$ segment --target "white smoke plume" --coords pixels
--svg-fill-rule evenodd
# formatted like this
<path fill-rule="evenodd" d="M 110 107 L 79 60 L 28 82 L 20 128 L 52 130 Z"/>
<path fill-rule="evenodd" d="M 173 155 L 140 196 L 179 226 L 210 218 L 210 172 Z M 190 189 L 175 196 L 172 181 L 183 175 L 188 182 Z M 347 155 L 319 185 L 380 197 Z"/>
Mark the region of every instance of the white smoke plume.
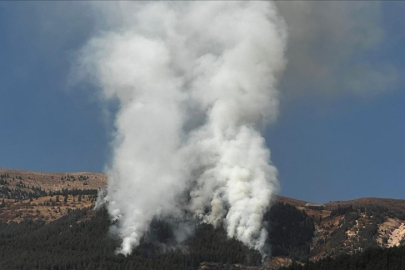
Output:
<path fill-rule="evenodd" d="M 225 227 L 229 237 L 234 237 L 253 248 L 262 249 L 267 235 L 262 223 L 263 214 L 269 207 L 273 194 L 278 190 L 277 171 L 270 161 L 270 153 L 261 134 L 263 127 L 277 117 L 278 107 L 277 81 L 285 65 L 284 53 L 286 44 L 286 32 L 284 22 L 278 15 L 274 4 L 270 2 L 219 1 L 205 2 L 163 2 L 134 3 L 121 2 L 102 7 L 101 17 L 105 16 L 105 22 L 112 24 L 110 29 L 91 39 L 79 56 L 81 67 L 99 86 L 105 99 L 119 99 L 119 108 L 115 121 L 116 129 L 112 164 L 107 168 L 108 178 L 107 199 L 109 213 L 116 223 L 112 229 L 122 238 L 122 247 L 117 251 L 128 255 L 139 242 L 154 216 L 169 216 L 180 218 L 186 213 L 191 213 L 202 222 Z"/>

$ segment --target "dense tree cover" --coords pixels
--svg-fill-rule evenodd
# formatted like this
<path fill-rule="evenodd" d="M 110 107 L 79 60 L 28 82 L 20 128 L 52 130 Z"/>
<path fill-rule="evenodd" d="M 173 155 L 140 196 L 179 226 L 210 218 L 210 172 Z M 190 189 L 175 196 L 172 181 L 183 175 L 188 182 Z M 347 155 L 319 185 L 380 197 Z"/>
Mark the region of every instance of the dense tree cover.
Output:
<path fill-rule="evenodd" d="M 70 174 L 61 176 L 60 180 L 65 181 L 76 181 L 76 180 L 80 181 L 84 181 L 89 179 L 89 176 L 83 175 L 79 175 L 77 179 L 76 178 L 74 175 L 68 175 Z"/>
<path fill-rule="evenodd" d="M 234 239 L 227 239 L 226 232 L 221 228 L 215 229 L 209 225 L 196 225 L 195 234 L 185 242 L 181 248 L 170 248 L 170 241 L 174 238 L 170 223 L 156 220 L 151 223 L 151 232 L 141 241 L 141 245 L 129 256 L 117 255 L 114 252 L 120 241 L 107 235 L 111 224 L 105 210 L 99 210 L 91 219 L 81 222 L 76 222 L 86 216 L 88 209 L 73 211 L 60 219 L 47 224 L 41 221 L 26 220 L 18 224 L 13 222 L 8 223 L 0 223 L 0 269 L 48 269 L 52 270 L 75 269 L 154 269 L 158 270 L 165 269 L 169 270 L 196 269 L 201 261 L 210 261 L 228 264 L 241 263 L 249 265 L 260 265 L 261 255 L 255 250 L 249 249 L 240 242 Z"/>
<path fill-rule="evenodd" d="M 20 183 L 17 183 L 15 188 L 10 188 L 7 182 L 0 187 L 0 198 L 15 199 L 13 200 L 20 201 L 34 198 L 36 199 L 40 197 L 47 196 L 61 195 L 66 196 L 70 195 L 75 196 L 90 195 L 94 200 L 97 196 L 98 189 L 65 189 L 54 191 L 49 191 L 47 192 L 39 187 L 31 186 L 27 186 L 20 181 Z"/>
<path fill-rule="evenodd" d="M 3 173 L 5 174 L 0 174 L 0 198 L 15 199 L 13 200 L 19 201 L 46 196 L 61 195 L 65 196 L 70 195 L 76 196 L 77 195 L 90 195 L 95 198 L 96 198 L 98 190 L 96 189 L 64 189 L 56 191 L 49 191 L 47 192 L 39 187 L 31 186 L 23 182 L 23 178 L 18 175 L 12 178 L 12 180 L 19 179 L 20 181 L 15 184 L 15 188 L 10 187 L 10 180 L 11 178 L 8 173 Z M 80 175 L 76 178 L 75 176 L 71 175 L 65 175 L 61 177 L 61 181 L 82 181 L 84 186 L 88 185 L 87 181 L 90 177 L 85 175 Z M 30 177 L 27 178 L 30 179 Z"/>
<path fill-rule="evenodd" d="M 74 210 L 58 220 L 49 223 L 26 220 L 20 223 L 0 223 L 0 269 L 140 269 L 177 269 L 196 269 L 202 261 L 216 262 L 226 265 L 241 263 L 247 265 L 260 265 L 261 257 L 258 251 L 250 249 L 235 239 L 228 239 L 223 228 L 214 228 L 208 224 L 190 225 L 194 232 L 190 238 L 176 245 L 174 227 L 178 225 L 178 221 L 153 220 L 150 229 L 134 252 L 130 256 L 117 255 L 113 252 L 120 244 L 120 240 L 114 238 L 108 234 L 111 223 L 105 210 L 99 210 L 92 218 L 88 218 L 88 209 Z M 313 219 L 290 204 L 276 203 L 263 217 L 269 233 L 267 243 L 271 248 L 271 256 L 288 256 L 298 261 L 307 261 L 310 254 L 310 246 L 315 228 Z M 347 247 L 355 252 L 360 248 L 376 247 L 375 237 L 378 223 L 386 219 L 386 208 L 372 207 L 365 209 L 355 209 L 351 207 L 345 207 L 337 210 L 335 214 L 343 214 L 344 218 L 340 222 L 339 226 L 332 234 L 327 245 L 333 255 L 345 252 Z M 303 267 L 296 263 L 287 270 L 305 269 L 402 269 L 403 259 L 398 258 L 405 256 L 404 247 L 388 250 L 370 249 L 366 253 L 323 260 L 318 263 L 308 263 Z M 370 224 L 359 230 L 359 241 L 345 247 L 344 242 L 347 237 L 345 232 L 355 224 L 361 213 L 366 213 Z M 97 190 L 62 190 L 51 194 L 63 201 L 70 195 L 86 194 L 94 198 Z M 368 265 L 370 259 L 377 260 Z M 390 268 L 386 268 L 387 260 Z"/>
<path fill-rule="evenodd" d="M 372 204 L 366 207 L 362 206 L 352 206 L 354 205 L 342 206 L 338 205 L 338 207 L 332 210 L 330 216 L 331 217 L 344 215 L 352 212 L 365 213 L 366 216 L 372 218 L 375 222 L 380 223 L 384 222 L 386 217 L 402 219 L 405 219 L 405 212 L 403 209 L 396 207 L 392 207 L 389 209 L 388 207 L 379 205 Z"/>
<path fill-rule="evenodd" d="M 75 196 L 80 195 L 88 195 L 97 196 L 98 190 L 96 189 L 66 189 L 68 188 L 60 190 L 54 191 L 49 191 L 48 194 L 49 196 L 58 195 L 66 196 L 69 195 Z"/>
<path fill-rule="evenodd" d="M 330 216 L 331 217 L 345 215 L 346 213 L 353 212 L 354 210 L 353 206 L 351 205 L 343 207 L 342 208 L 339 204 L 337 208 L 332 210 Z M 363 211 L 364 213 L 364 210 L 362 207 Z"/>
<path fill-rule="evenodd" d="M 331 270 L 352 270 L 356 269 L 379 270 L 400 270 L 405 269 L 405 246 L 400 247 L 395 247 L 386 249 L 378 248 L 369 249 L 364 252 L 353 255 L 342 255 L 333 259 L 329 257 L 315 262 L 308 262 L 303 265 L 294 262 L 290 267 L 281 268 L 280 270 L 322 270 L 326 269 Z"/>
<path fill-rule="evenodd" d="M 265 214 L 264 219 L 267 224 L 269 233 L 268 242 L 271 247 L 271 256 L 288 256 L 297 260 L 305 260 L 309 258 L 310 252 L 310 246 L 315 229 L 314 220 L 304 212 L 291 205 L 278 202 L 272 206 L 272 208 Z"/>
<path fill-rule="evenodd" d="M 39 187 L 26 187 L 25 185 L 21 184 L 20 183 L 16 185 L 16 188 L 9 188 L 8 183 L 0 187 L 0 197 L 4 197 L 8 199 L 14 199 L 17 201 L 23 200 L 31 198 L 37 198 L 48 195 L 47 194 L 47 192 L 43 190 Z"/>

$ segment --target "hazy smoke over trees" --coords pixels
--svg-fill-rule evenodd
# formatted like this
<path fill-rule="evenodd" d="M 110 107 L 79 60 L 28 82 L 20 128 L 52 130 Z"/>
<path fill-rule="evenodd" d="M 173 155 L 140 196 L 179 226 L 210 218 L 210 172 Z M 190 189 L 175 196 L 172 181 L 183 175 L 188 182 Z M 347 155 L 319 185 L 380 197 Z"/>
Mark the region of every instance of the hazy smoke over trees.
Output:
<path fill-rule="evenodd" d="M 191 215 L 203 222 L 225 227 L 229 237 L 235 237 L 247 245 L 262 250 L 267 234 L 262 225 L 263 214 L 268 209 L 272 196 L 278 187 L 276 168 L 271 164 L 269 151 L 260 132 L 266 124 L 277 117 L 278 101 L 277 80 L 285 65 L 284 52 L 286 44 L 286 33 L 283 20 L 278 16 L 275 6 L 269 2 L 214 2 L 180 2 L 114 3 L 100 13 L 113 27 L 91 39 L 80 53 L 80 64 L 87 74 L 101 88 L 104 99 L 120 101 L 115 123 L 116 129 L 113 159 L 107 170 L 109 180 L 107 194 L 109 215 L 117 222 L 112 229 L 123 239 L 119 253 L 128 254 L 138 243 L 154 216 L 168 216 L 182 218 L 186 215 Z M 108 12 L 114 12 L 116 16 L 109 16 Z"/>

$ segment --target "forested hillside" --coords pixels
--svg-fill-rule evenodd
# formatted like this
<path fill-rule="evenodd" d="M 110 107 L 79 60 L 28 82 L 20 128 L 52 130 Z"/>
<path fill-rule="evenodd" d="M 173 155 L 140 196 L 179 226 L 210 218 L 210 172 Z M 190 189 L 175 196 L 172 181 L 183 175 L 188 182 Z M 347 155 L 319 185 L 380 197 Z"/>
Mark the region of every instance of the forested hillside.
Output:
<path fill-rule="evenodd" d="M 218 263 L 224 269 L 235 264 L 242 264 L 246 266 L 261 266 L 261 256 L 259 252 L 248 248 L 235 239 L 228 239 L 223 228 L 214 229 L 211 225 L 203 224 L 195 225 L 195 234 L 176 248 L 170 245 L 173 241 L 173 232 L 170 223 L 160 220 L 154 220 L 151 225 L 150 233 L 146 235 L 140 246 L 128 257 L 113 254 L 119 242 L 108 235 L 110 223 L 105 209 L 97 212 L 90 219 L 86 218 L 91 210 L 86 208 L 72 211 L 58 220 L 50 222 L 26 220 L 19 223 L 0 223 L 0 269 L 150 269 L 197 269 L 200 264 L 205 261 Z M 311 219 L 302 212 L 291 206 L 278 203 L 272 209 L 266 218 L 271 218 L 270 226 L 274 226 L 269 239 L 275 239 L 268 243 L 279 249 L 280 255 L 302 255 L 308 258 L 309 253 L 308 238 L 313 231 Z M 286 246 L 282 242 L 283 235 L 290 239 Z M 287 227 L 280 226 L 287 223 Z"/>
<path fill-rule="evenodd" d="M 303 265 L 295 262 L 289 267 L 280 268 L 280 270 L 352 270 L 361 270 L 365 269 L 370 270 L 401 270 L 405 269 L 405 246 L 400 247 L 394 247 L 386 249 L 380 248 L 371 248 L 361 253 L 353 255 L 341 255 L 333 259 L 330 257 L 314 262 L 308 262 Z"/>
<path fill-rule="evenodd" d="M 288 266 L 292 260 L 299 262 L 296 267 L 309 260 L 313 262 L 320 260 L 324 263 L 336 258 L 337 263 L 341 255 L 352 254 L 356 256 L 348 260 L 357 260 L 357 256 L 369 248 L 388 248 L 405 245 L 405 200 L 366 198 L 343 202 L 329 202 L 321 208 L 306 207 L 306 202 L 279 196 L 269 211 L 265 212 L 264 223 L 269 234 L 266 247 L 271 259 L 267 258 L 262 266 L 261 256 L 257 251 L 249 249 L 234 239 L 227 239 L 224 229 L 194 222 L 194 234 L 187 240 L 175 244 L 173 228 L 176 224 L 172 221 L 154 220 L 142 243 L 131 256 L 114 255 L 115 248 L 120 245 L 119 240 L 111 238 L 108 231 L 111 224 L 105 211 L 96 212 L 93 210 L 99 185 L 105 185 L 105 175 L 89 173 L 41 173 L 0 169 L 0 269 L 207 269 L 277 269 L 282 266 Z M 375 252 L 394 252 L 389 249 L 376 250 Z M 312 263 L 304 267 L 324 267 Z M 402 254 L 403 249 L 393 249 Z"/>
<path fill-rule="evenodd" d="M 172 236 L 169 224 L 162 221 L 155 221 L 152 225 L 160 243 L 144 241 L 130 256 L 116 255 L 114 252 L 119 243 L 108 235 L 108 231 L 110 224 L 106 210 L 101 210 L 88 220 L 77 222 L 87 215 L 88 209 L 74 210 L 58 220 L 49 223 L 28 220 L 18 223 L 0 223 L 0 269 L 50 269 L 54 270 L 75 269 L 135 269 L 139 270 L 146 269 L 167 270 L 196 269 L 202 261 L 219 262 L 223 264 L 231 264 L 240 263 L 246 265 L 260 265 L 261 259 L 259 252 L 248 248 L 238 241 L 233 239 L 227 239 L 224 229 L 215 229 L 209 225 L 200 225 L 196 227 L 195 235 L 184 243 L 184 248 L 172 249 L 166 245 Z"/>
<path fill-rule="evenodd" d="M 291 205 L 278 202 L 272 206 L 271 210 L 266 213 L 264 219 L 267 223 L 267 229 L 269 232 L 268 242 L 271 247 L 271 256 L 286 256 L 296 260 L 304 261 L 310 258 L 310 247 L 315 230 L 315 225 L 313 219 L 304 212 Z"/>

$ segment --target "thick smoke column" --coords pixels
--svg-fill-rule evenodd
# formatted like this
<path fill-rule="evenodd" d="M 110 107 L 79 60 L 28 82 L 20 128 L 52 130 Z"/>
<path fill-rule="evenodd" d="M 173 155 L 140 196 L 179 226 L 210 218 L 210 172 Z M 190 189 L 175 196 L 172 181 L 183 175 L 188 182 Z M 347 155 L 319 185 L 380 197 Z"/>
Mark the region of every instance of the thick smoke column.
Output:
<path fill-rule="evenodd" d="M 105 99 L 118 99 L 120 105 L 116 118 L 116 136 L 113 161 L 107 171 L 109 179 L 107 192 L 108 210 L 112 218 L 118 221 L 112 229 L 124 240 L 119 252 L 127 254 L 138 244 L 154 216 L 172 216 L 181 218 L 184 213 L 191 213 L 202 221 L 218 226 L 225 226 L 229 237 L 235 237 L 247 245 L 258 249 L 262 249 L 267 234 L 262 225 L 263 214 L 268 208 L 273 194 L 277 189 L 276 168 L 270 164 L 270 153 L 260 132 L 268 122 L 275 119 L 278 111 L 277 80 L 285 65 L 284 54 L 286 35 L 284 24 L 272 3 L 266 2 L 181 2 L 115 3 L 115 23 L 112 29 L 91 40 L 82 51 L 80 62 L 89 74 L 99 85 Z"/>

